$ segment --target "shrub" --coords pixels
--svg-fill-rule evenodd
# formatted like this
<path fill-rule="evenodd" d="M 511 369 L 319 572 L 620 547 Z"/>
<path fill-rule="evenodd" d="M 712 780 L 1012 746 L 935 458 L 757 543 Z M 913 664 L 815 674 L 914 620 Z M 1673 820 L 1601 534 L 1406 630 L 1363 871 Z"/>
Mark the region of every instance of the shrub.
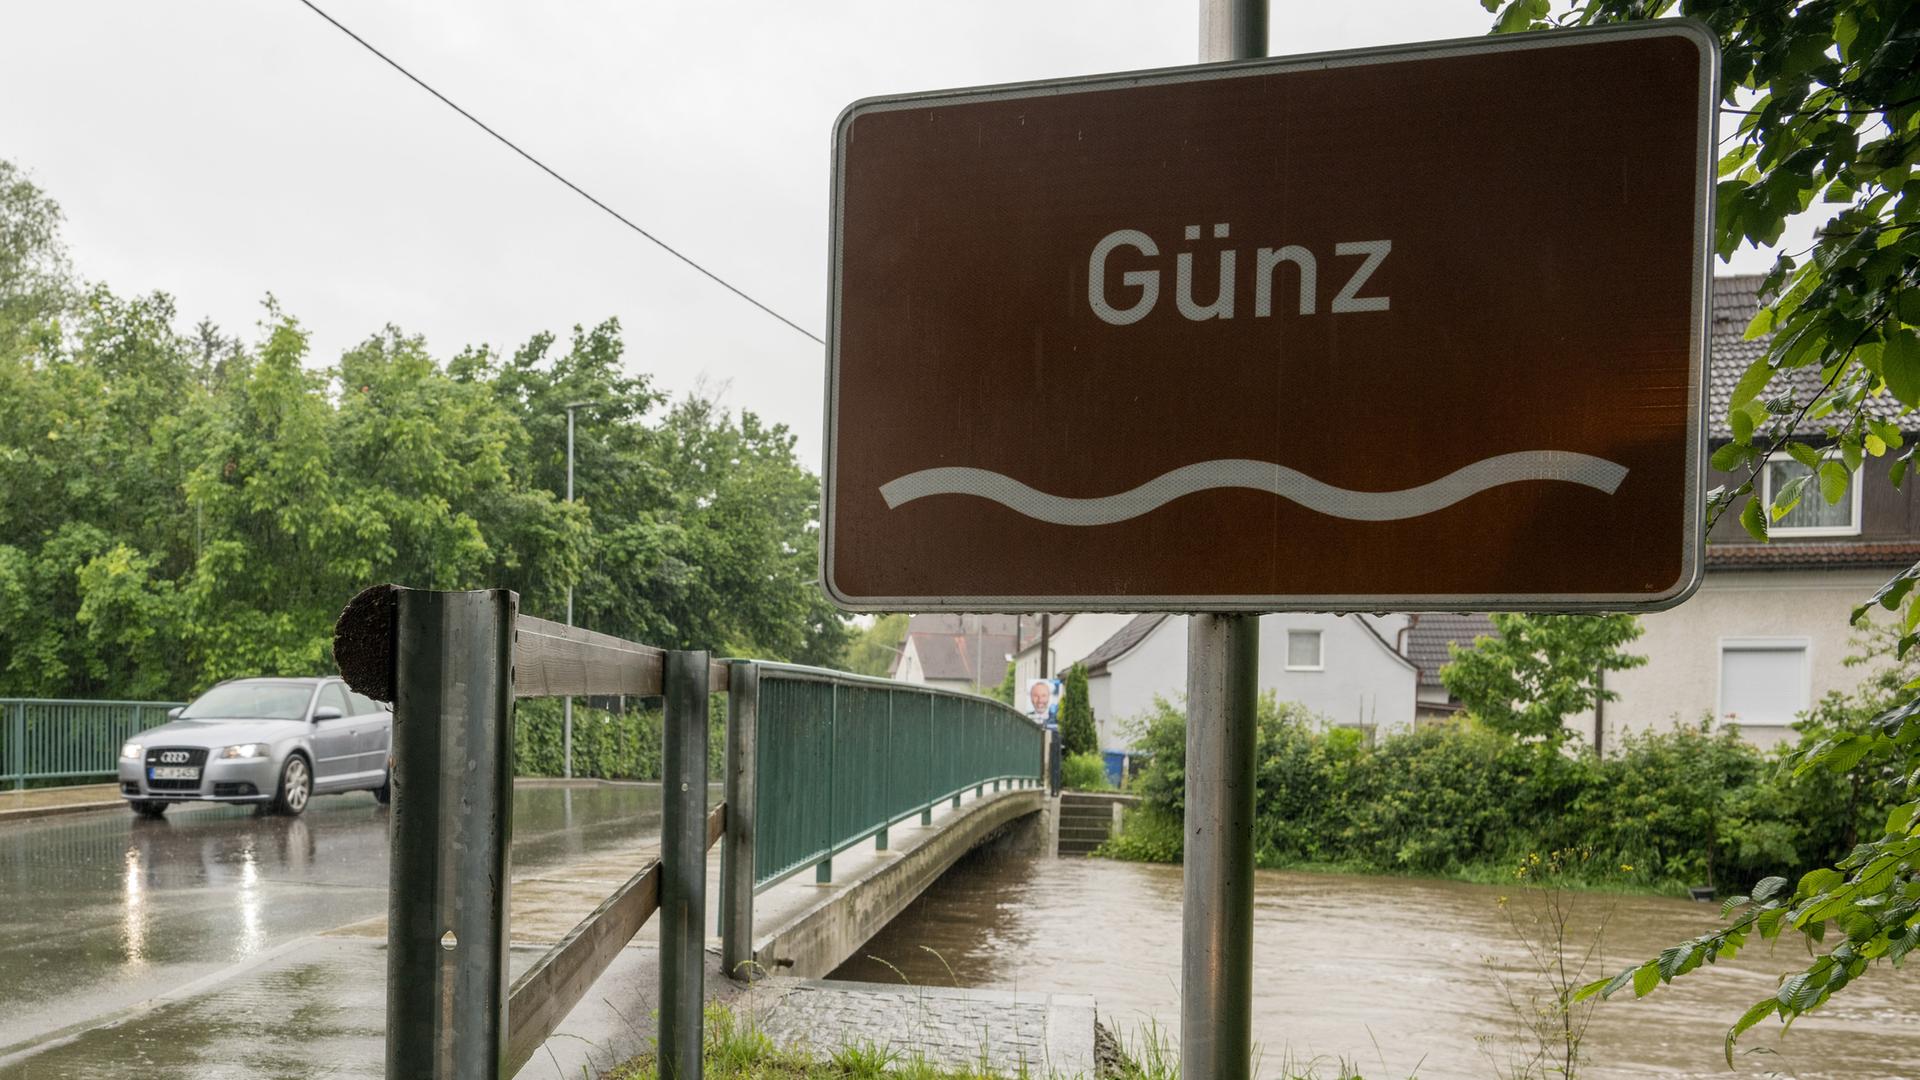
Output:
<path fill-rule="evenodd" d="M 1062 784 L 1066 789 L 1078 791 L 1102 791 L 1111 790 L 1104 761 L 1101 755 L 1096 753 L 1068 754 L 1062 761 Z"/>
<path fill-rule="evenodd" d="M 573 720 L 573 775 L 612 779 L 658 779 L 660 774 L 661 714 L 656 710 L 629 709 L 614 711 L 585 707 L 576 699 Z M 526 776 L 563 776 L 563 701 L 543 698 L 518 702 L 514 728 L 517 775 Z"/>
<path fill-rule="evenodd" d="M 574 777 L 629 780 L 659 780 L 661 767 L 662 713 L 656 708 L 642 710 L 632 698 L 625 710 L 591 708 L 577 698 L 573 712 L 573 773 Z M 563 702 L 555 697 L 524 700 L 516 704 L 514 729 L 515 769 L 517 776 L 552 777 L 563 776 Z M 710 777 L 720 777 L 724 762 L 725 695 L 710 695 L 708 752 Z"/>
<path fill-rule="evenodd" d="M 1504 855 L 1515 843 L 1515 804 L 1520 801 L 1521 774 L 1517 766 L 1524 757 L 1519 746 L 1507 737 L 1469 726 L 1440 726 L 1394 735 L 1354 761 L 1349 787 L 1347 824 L 1341 838 L 1347 857 L 1377 868 L 1423 872 L 1456 872 L 1471 864 Z"/>
<path fill-rule="evenodd" d="M 1362 752 L 1362 733 L 1352 728 L 1319 729 L 1323 721 L 1297 703 L 1278 703 L 1268 694 L 1258 704 L 1256 743 L 1256 791 L 1255 854 L 1259 865 L 1272 867 L 1304 860 L 1324 860 L 1340 858 L 1337 837 L 1349 806 L 1346 791 L 1352 767 Z"/>
<path fill-rule="evenodd" d="M 1741 740 L 1735 728 L 1715 728 L 1709 719 L 1671 731 L 1633 734 L 1622 740 L 1619 754 L 1600 763 L 1601 781 L 1582 800 L 1594 850 L 1610 853 L 1625 864 L 1638 866 L 1649 879 L 1685 884 L 1714 883 L 1719 876 L 1721 843 L 1730 838 L 1728 826 L 1741 819 L 1734 811 L 1742 792 L 1750 791 L 1761 779 L 1766 763 L 1762 752 Z M 1792 849 L 1772 846 L 1760 854 L 1775 866 L 1796 859 Z"/>
<path fill-rule="evenodd" d="M 1893 802 L 1895 777 L 1816 770 L 1795 778 L 1791 763 L 1805 748 L 1865 730 L 1879 705 L 1873 690 L 1849 698 L 1829 696 L 1797 728 L 1801 748 L 1769 755 L 1707 720 L 1675 730 L 1626 736 L 1615 755 L 1602 761 L 1586 748 L 1494 731 L 1471 720 L 1395 734 L 1370 747 L 1354 729 L 1331 728 L 1301 706 L 1263 697 L 1257 717 L 1255 852 L 1260 865 L 1270 867 L 1302 862 L 1337 863 L 1360 871 L 1438 874 L 1507 880 L 1513 860 L 1540 851 L 1585 851 L 1580 872 L 1591 883 L 1609 879 L 1669 889 L 1700 883 L 1740 885 L 1773 873 L 1791 877 L 1844 856 L 1858 838 L 1875 835 Z M 1102 854 L 1151 861 L 1179 859 L 1184 808 L 1185 714 L 1162 699 L 1132 727 L 1136 745 L 1151 761 L 1134 786 L 1143 802 Z"/>
<path fill-rule="evenodd" d="M 1134 788 L 1145 803 L 1156 807 L 1177 819 L 1184 817 L 1184 766 L 1186 743 L 1186 717 L 1183 709 L 1157 696 L 1151 711 L 1130 724 L 1130 731 L 1137 753 L 1150 761 L 1138 777 Z"/>
<path fill-rule="evenodd" d="M 1125 811 L 1119 831 L 1096 850 L 1095 855 L 1130 861 L 1162 863 L 1179 863 L 1183 857 L 1184 840 L 1182 819 L 1158 806 L 1143 802 Z"/>

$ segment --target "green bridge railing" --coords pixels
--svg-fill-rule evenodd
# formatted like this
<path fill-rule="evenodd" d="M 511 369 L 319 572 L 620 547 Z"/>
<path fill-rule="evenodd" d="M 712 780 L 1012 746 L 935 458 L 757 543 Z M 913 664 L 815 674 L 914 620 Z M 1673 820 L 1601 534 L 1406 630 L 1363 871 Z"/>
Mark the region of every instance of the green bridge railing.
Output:
<path fill-rule="evenodd" d="M 999 701 L 974 695 L 827 670 L 766 662 L 732 661 L 758 670 L 753 772 L 758 812 L 754 819 L 753 882 L 756 892 L 812 866 L 819 881 L 830 881 L 832 856 L 870 838 L 885 848 L 887 828 L 917 814 L 927 822 L 934 807 L 967 791 L 1007 782 L 1036 782 L 1042 777 L 1045 733 L 1041 725 Z"/>
<path fill-rule="evenodd" d="M 28 780 L 78 779 L 116 774 L 119 748 L 135 734 L 166 721 L 168 710 L 182 704 L 175 702 L 97 700 L 0 699 L 0 784 L 23 788 Z"/>

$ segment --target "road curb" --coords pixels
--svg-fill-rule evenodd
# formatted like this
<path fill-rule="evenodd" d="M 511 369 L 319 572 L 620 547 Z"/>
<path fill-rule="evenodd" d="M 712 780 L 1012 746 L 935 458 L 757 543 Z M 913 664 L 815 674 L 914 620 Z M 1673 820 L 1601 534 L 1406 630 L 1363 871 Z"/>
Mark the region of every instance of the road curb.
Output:
<path fill-rule="evenodd" d="M 0 825 L 15 821 L 21 821 L 55 816 L 124 808 L 125 803 L 122 799 L 113 801 L 57 805 L 0 810 Z"/>

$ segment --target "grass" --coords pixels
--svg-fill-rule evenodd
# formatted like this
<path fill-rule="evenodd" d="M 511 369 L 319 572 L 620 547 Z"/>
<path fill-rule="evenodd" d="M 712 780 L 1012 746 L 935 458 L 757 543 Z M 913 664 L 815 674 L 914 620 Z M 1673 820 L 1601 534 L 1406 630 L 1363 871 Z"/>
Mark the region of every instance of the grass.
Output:
<path fill-rule="evenodd" d="M 1514 882 L 1513 861 L 1490 860 L 1459 865 L 1443 871 L 1420 871 L 1381 867 L 1362 862 L 1310 861 L 1263 863 L 1257 868 L 1308 873 L 1458 882 L 1483 885 L 1512 886 Z M 1687 898 L 1687 885 L 1675 880 L 1636 881 L 1615 876 L 1600 875 L 1588 876 L 1570 875 L 1560 881 L 1561 887 L 1578 892 L 1626 896 L 1651 896 Z"/>
<path fill-rule="evenodd" d="M 1131 1051 L 1122 1053 L 1118 1065 L 1103 1071 L 1100 1078 L 1023 1069 L 1008 1074 L 977 1065 L 959 1068 L 936 1065 L 920 1055 L 868 1042 L 844 1046 L 822 1058 L 779 1047 L 753 1024 L 723 1004 L 709 1004 L 705 1012 L 704 1069 L 710 1080 L 883 1080 L 1174 1080 L 1180 1080 L 1179 1054 L 1169 1032 L 1152 1022 L 1145 1026 Z M 1262 1068 L 1256 1049 L 1254 1075 L 1275 1080 L 1365 1080 L 1350 1061 L 1318 1058 L 1299 1062 L 1288 1056 L 1274 1073 Z M 659 1065 L 652 1055 L 641 1055 L 607 1073 L 601 1080 L 659 1080 Z"/>

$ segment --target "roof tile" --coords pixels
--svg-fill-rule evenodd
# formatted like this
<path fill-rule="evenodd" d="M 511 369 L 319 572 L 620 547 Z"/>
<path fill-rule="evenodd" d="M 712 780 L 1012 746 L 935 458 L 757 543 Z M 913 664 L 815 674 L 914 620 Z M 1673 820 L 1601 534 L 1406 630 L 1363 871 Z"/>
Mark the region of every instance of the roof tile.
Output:
<path fill-rule="evenodd" d="M 1732 439 L 1732 433 L 1727 417 L 1732 392 L 1749 365 L 1766 351 L 1770 337 L 1745 340 L 1745 330 L 1761 306 L 1760 287 L 1762 275 L 1735 275 L 1715 278 L 1710 321 L 1710 357 L 1708 377 L 1708 411 L 1709 439 L 1716 441 Z M 1817 396 L 1823 385 L 1817 366 L 1809 366 L 1778 373 L 1765 390 L 1768 397 L 1787 396 L 1797 406 L 1804 406 Z M 1895 398 L 1885 395 L 1868 401 L 1866 414 L 1877 420 L 1897 420 L 1905 410 Z M 1918 425 L 1912 417 L 1902 423 L 1903 429 L 1912 430 Z"/>

